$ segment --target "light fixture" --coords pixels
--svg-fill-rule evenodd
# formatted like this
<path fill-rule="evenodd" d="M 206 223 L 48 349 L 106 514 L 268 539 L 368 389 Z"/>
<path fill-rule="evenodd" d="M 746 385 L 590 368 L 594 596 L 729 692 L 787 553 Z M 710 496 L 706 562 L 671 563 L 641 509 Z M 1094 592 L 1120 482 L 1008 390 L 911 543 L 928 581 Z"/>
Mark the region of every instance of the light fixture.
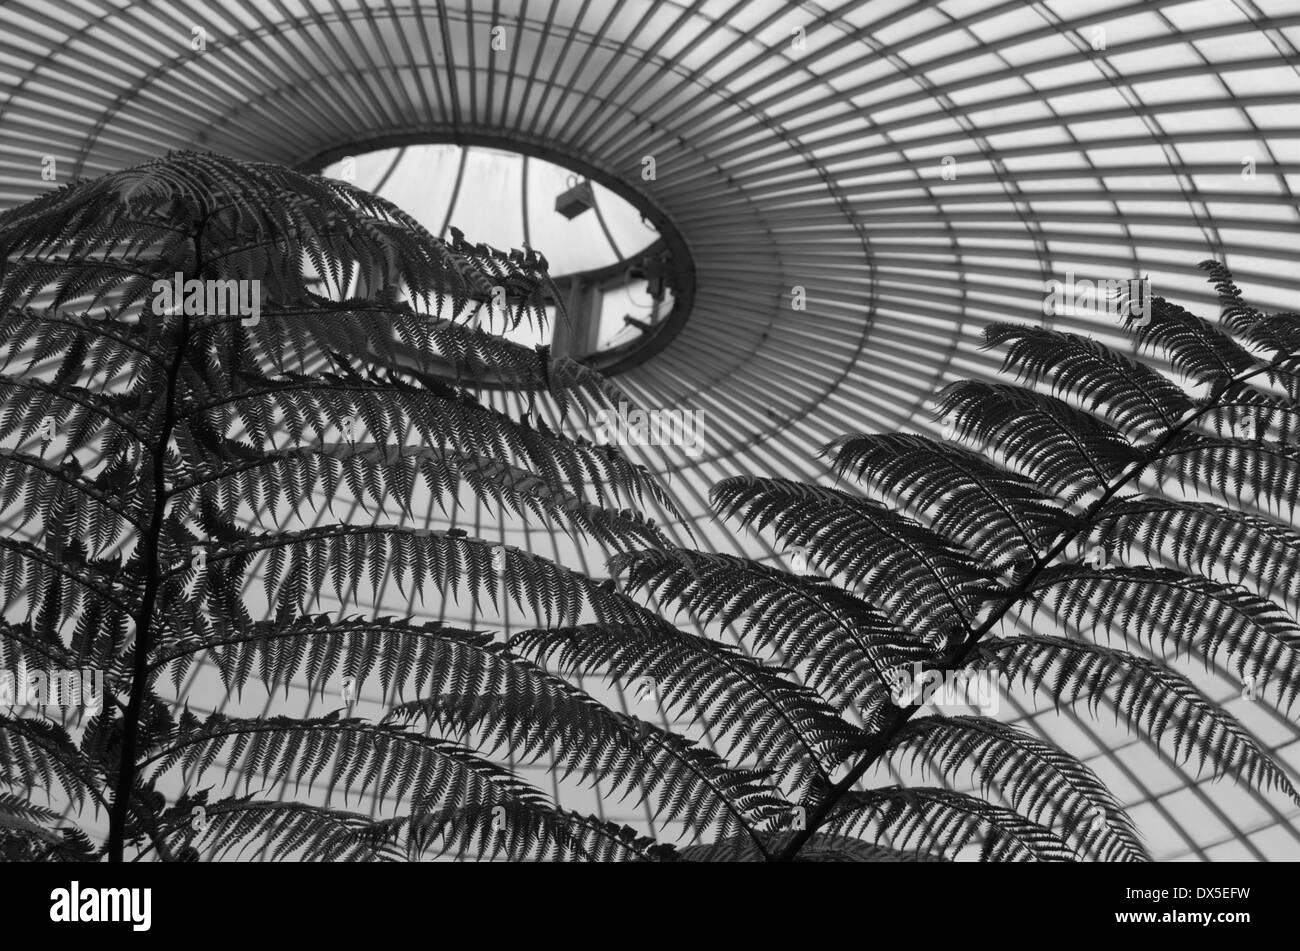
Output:
<path fill-rule="evenodd" d="M 556 199 L 555 210 L 570 220 L 593 207 L 594 203 L 594 196 L 589 182 L 585 180 L 578 181 L 577 176 L 570 176 L 568 180 L 569 187 Z"/>

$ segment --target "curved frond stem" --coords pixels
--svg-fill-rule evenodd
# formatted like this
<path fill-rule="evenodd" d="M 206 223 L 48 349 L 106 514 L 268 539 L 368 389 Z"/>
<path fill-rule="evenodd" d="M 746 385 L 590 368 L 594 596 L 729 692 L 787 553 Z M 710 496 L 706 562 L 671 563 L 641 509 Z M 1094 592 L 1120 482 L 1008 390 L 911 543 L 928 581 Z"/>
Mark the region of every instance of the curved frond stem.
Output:
<path fill-rule="evenodd" d="M 135 426 L 133 420 L 106 409 L 102 404 L 87 398 L 79 398 L 79 394 L 87 391 L 71 387 L 59 387 L 49 382 L 33 379 L 16 378 L 5 374 L 0 374 L 0 386 L 7 386 L 42 393 L 79 407 L 112 423 L 123 432 L 130 436 L 147 451 L 154 452 L 149 440 L 149 435 Z"/>
<path fill-rule="evenodd" d="M 143 529 L 143 525 L 118 500 L 118 496 L 102 490 L 97 490 L 89 482 L 74 475 L 61 466 L 57 466 L 42 457 L 21 452 L 15 449 L 0 448 L 0 458 L 45 474 L 76 492 L 81 496 L 107 509 L 137 529 Z"/>
<path fill-rule="evenodd" d="M 57 558 L 52 554 L 28 542 L 0 536 L 0 549 L 16 556 L 36 562 L 46 569 L 54 572 L 62 578 L 90 591 L 115 607 L 129 612 L 133 605 L 121 598 L 115 589 L 101 585 L 99 578 L 85 576 L 75 571 L 68 562 Z"/>
<path fill-rule="evenodd" d="M 129 333 L 121 332 L 120 325 L 109 319 L 87 319 L 85 314 L 77 315 L 80 319 L 75 319 L 56 312 L 38 311 L 32 308 L 22 308 L 21 312 L 35 323 L 44 324 L 53 324 L 73 328 L 80 332 L 108 339 L 130 350 L 138 357 L 161 368 L 166 364 L 147 347 L 136 342 Z"/>

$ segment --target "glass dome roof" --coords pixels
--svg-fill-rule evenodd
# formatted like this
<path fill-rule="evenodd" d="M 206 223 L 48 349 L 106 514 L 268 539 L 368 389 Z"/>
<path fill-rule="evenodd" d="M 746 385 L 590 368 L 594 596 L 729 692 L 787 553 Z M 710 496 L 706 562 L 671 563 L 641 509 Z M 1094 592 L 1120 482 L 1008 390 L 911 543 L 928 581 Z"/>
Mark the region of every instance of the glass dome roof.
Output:
<path fill-rule="evenodd" d="M 649 346 L 618 381 L 641 405 L 701 410 L 707 423 L 703 453 L 641 449 L 692 518 L 697 542 L 667 523 L 680 542 L 783 563 L 786 553 L 718 524 L 707 507 L 708 486 L 732 473 L 763 472 L 817 482 L 827 477 L 817 449 L 845 431 L 906 430 L 937 434 L 931 395 L 955 377 L 994 378 L 1000 357 L 980 349 L 980 328 L 991 319 L 1042 321 L 1043 285 L 1068 273 L 1150 278 L 1156 293 L 1206 315 L 1218 306 L 1195 262 L 1218 257 L 1257 307 L 1294 309 L 1300 296 L 1300 14 L 1292 0 L 1097 0 L 786 3 L 771 0 L 459 3 L 253 0 L 235 3 L 13 0 L 0 8 L 0 207 L 11 207 L 63 182 L 124 167 L 172 148 L 205 149 L 312 169 L 355 154 L 359 175 L 441 230 L 443 213 L 473 241 L 533 244 L 559 271 L 630 255 L 651 233 L 603 190 L 612 182 L 656 207 L 689 249 L 695 284 L 680 331 Z M 1300 859 L 1300 812 L 1287 800 L 1196 775 L 1107 723 L 1008 698 L 1004 716 L 1081 754 L 1129 808 L 1156 859 Z M 470 502 L 453 518 L 462 528 L 602 574 L 603 554 Z M 1300 765 L 1300 727 L 1270 709 L 1245 703 L 1230 671 L 1211 668 L 1197 682 L 1254 730 L 1296 782 Z M 573 240 L 544 213 L 567 178 L 598 171 L 598 216 L 585 215 Z M 532 619 L 482 617 L 465 603 L 420 604 L 390 586 L 379 591 L 374 609 L 515 629 Z M 655 821 L 594 790 L 564 791 L 573 806 L 655 830 Z M 1076 313 L 1046 322 L 1126 346 L 1106 318 Z M 550 164 L 471 145 L 376 146 L 397 137 L 449 142 L 493 139 Z M 244 709 L 322 708 L 303 688 L 285 699 L 243 696 Z M 201 680 L 188 700 L 195 709 L 236 703 Z M 643 699 L 613 691 L 614 706 L 648 715 Z M 545 790 L 555 782 L 543 763 L 522 772 Z M 509 196 L 487 213 L 474 197 L 487 191 Z M 448 522 L 430 502 L 429 524 Z"/>

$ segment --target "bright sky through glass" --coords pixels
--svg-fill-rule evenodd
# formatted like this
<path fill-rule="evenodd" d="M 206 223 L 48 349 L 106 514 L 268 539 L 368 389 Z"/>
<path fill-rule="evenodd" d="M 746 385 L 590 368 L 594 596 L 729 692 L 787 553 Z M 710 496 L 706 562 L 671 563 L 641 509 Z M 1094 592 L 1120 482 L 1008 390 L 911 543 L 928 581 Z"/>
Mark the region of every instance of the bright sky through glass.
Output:
<path fill-rule="evenodd" d="M 547 258 L 553 278 L 599 269 L 639 256 L 659 235 L 635 207 L 598 183 L 590 182 L 596 204 L 571 219 L 556 211 L 556 199 L 582 180 L 574 172 L 541 159 L 499 149 L 441 144 L 416 144 L 340 158 L 321 172 L 328 177 L 343 178 L 391 201 L 415 217 L 432 233 L 447 238 L 451 227 L 458 227 L 469 241 L 503 249 L 533 247 Z M 629 337 L 624 312 L 643 318 L 651 305 L 642 281 L 627 290 L 625 301 L 609 300 L 601 311 L 600 349 Z M 529 346 L 550 341 L 553 328 L 522 325 L 512 329 L 491 324 L 489 328 L 516 342 Z"/>
<path fill-rule="evenodd" d="M 504 249 L 528 245 L 546 255 L 553 277 L 609 266 L 640 253 L 658 238 L 657 230 L 642 221 L 639 210 L 598 183 L 591 183 L 596 206 L 570 220 L 555 210 L 555 199 L 580 180 L 573 172 L 543 160 L 496 149 L 445 144 L 422 144 L 355 155 L 355 184 L 390 200 L 414 216 L 433 233 L 446 238 L 448 225 L 458 227 L 470 242 L 483 242 Z M 324 169 L 325 176 L 341 177 L 342 159 Z"/>

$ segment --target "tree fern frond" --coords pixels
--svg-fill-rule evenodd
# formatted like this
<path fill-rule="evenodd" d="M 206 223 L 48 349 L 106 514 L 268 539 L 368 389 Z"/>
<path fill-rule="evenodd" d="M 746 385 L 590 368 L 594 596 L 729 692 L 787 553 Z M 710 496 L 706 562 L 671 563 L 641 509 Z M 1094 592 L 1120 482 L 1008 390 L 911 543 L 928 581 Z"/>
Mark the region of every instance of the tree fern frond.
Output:
<path fill-rule="evenodd" d="M 106 565 L 86 558 L 74 548 L 65 552 L 56 546 L 53 551 L 38 547 L 28 542 L 0 536 L 0 583 L 9 591 L 22 591 L 26 596 L 29 612 L 33 611 L 52 590 L 59 590 L 62 602 L 58 614 L 61 621 L 71 615 L 86 597 L 91 595 L 123 611 L 129 607 L 123 582 L 110 574 Z"/>
<path fill-rule="evenodd" d="M 1215 286 L 1219 299 L 1223 324 L 1234 334 L 1243 337 L 1252 345 L 1268 349 L 1280 354 L 1289 354 L 1300 348 L 1300 314 L 1292 313 L 1264 314 L 1246 303 L 1226 266 L 1212 259 L 1200 262 L 1199 266 L 1210 274 L 1209 281 Z"/>
<path fill-rule="evenodd" d="M 196 653 L 209 653 L 228 691 L 239 693 L 256 670 L 259 679 L 269 692 L 288 687 L 300 673 L 310 685 L 324 685 L 343 672 L 361 686 L 377 668 L 382 692 L 403 691 L 413 686 L 416 690 L 440 689 L 449 676 L 466 683 L 478 683 L 484 671 L 467 671 L 461 666 L 462 650 L 478 650 L 491 642 L 492 635 L 447 627 L 440 623 L 388 617 L 338 617 L 325 614 L 288 620 L 255 622 L 242 630 L 223 630 L 207 636 L 193 634 L 159 642 L 150 665 L 157 672 Z"/>
<path fill-rule="evenodd" d="M 1300 503 L 1300 445 L 1288 446 L 1263 441 L 1247 442 L 1230 439 L 1219 439 L 1184 433 L 1153 465 L 1153 472 L 1159 479 L 1176 481 L 1182 489 L 1210 492 L 1221 498 L 1248 505 L 1265 501 L 1292 517 Z"/>
<path fill-rule="evenodd" d="M 31 670 L 53 671 L 74 670 L 86 666 L 87 660 L 96 660 L 101 658 L 90 658 L 66 646 L 59 638 L 44 636 L 30 624 L 0 621 L 0 672 L 26 667 Z M 105 690 L 111 692 L 118 686 L 112 669 L 105 672 Z"/>
<path fill-rule="evenodd" d="M 1155 499 L 1138 499 L 1116 503 L 1108 512 L 1101 515 L 1091 536 L 1099 546 L 1112 555 L 1135 551 L 1153 563 L 1164 558 L 1172 558 L 1179 567 L 1209 577 L 1218 570 L 1237 575 L 1238 582 L 1252 587 L 1267 598 L 1277 592 L 1293 606 L 1300 606 L 1300 574 L 1293 569 L 1300 561 L 1300 534 L 1265 517 L 1214 504 Z"/>
<path fill-rule="evenodd" d="M 480 503 L 490 507 L 500 505 L 515 514 L 565 522 L 572 530 L 617 548 L 637 544 L 666 548 L 668 541 L 652 520 L 630 509 L 611 510 L 589 502 L 538 474 L 498 460 L 445 448 L 360 442 L 287 447 L 264 453 L 253 453 L 177 485 L 174 494 L 182 506 L 200 491 L 219 493 L 227 511 L 234 511 L 240 501 L 251 500 L 256 508 L 280 512 L 282 517 L 294 517 L 304 504 L 331 510 L 340 489 L 347 487 L 356 501 L 380 508 L 390 501 L 408 516 L 417 479 L 422 480 L 440 506 L 455 495 L 462 484 L 471 489 Z"/>
<path fill-rule="evenodd" d="M 511 388 L 528 394 L 547 393 L 554 399 L 562 417 L 568 414 L 571 401 L 576 399 L 590 408 L 601 405 L 616 406 L 621 402 L 633 403 L 631 398 L 613 382 L 588 366 L 567 356 L 552 357 L 548 348 L 528 348 L 462 322 L 434 318 L 412 313 L 410 333 L 414 344 L 396 350 L 395 366 L 430 383 L 428 374 L 439 367 L 430 361 L 429 347 L 420 346 L 426 332 L 432 345 L 432 355 L 447 363 L 457 379 L 464 377 L 478 384 L 499 382 L 509 384 Z"/>
<path fill-rule="evenodd" d="M 62 842 L 62 834 L 48 827 L 60 818 L 58 813 L 34 803 L 27 797 L 15 794 L 0 792 L 0 830 L 8 830 L 28 833 L 47 842 L 57 844 Z"/>
<path fill-rule="evenodd" d="M 1006 372 L 1014 370 L 1020 380 L 1031 385 L 1045 382 L 1055 394 L 1079 399 L 1090 411 L 1102 413 L 1122 429 L 1131 431 L 1135 439 L 1144 441 L 1162 434 L 1190 411 L 1193 403 L 1189 395 L 1154 369 L 1085 336 L 1026 325 L 995 323 L 985 329 L 986 349 L 1007 344 L 1002 370 Z"/>
<path fill-rule="evenodd" d="M 595 862 L 626 861 L 675 861 L 679 854 L 674 847 L 638 833 L 634 828 L 569 811 L 555 810 L 567 818 L 569 835 L 576 843 L 581 852 Z"/>
<path fill-rule="evenodd" d="M 73 314 L 58 308 L 15 307 L 0 315 L 0 338 L 6 341 L 5 353 L 0 357 L 0 370 L 6 370 L 21 353 L 30 352 L 26 368 L 31 370 L 44 356 L 66 352 L 76 340 L 86 343 L 88 354 L 84 362 L 92 377 L 111 380 L 119 371 L 136 372 L 135 361 L 158 364 L 158 358 L 140 339 L 144 334 L 137 328 L 113 319 L 113 314 L 93 316 L 88 310 Z"/>
<path fill-rule="evenodd" d="M 1109 568 L 1063 565 L 1045 570 L 1027 594 L 1031 603 L 1050 605 L 1058 618 L 1075 628 L 1101 627 L 1135 641 L 1174 647 L 1177 654 L 1193 652 L 1211 662 L 1219 659 L 1221 653 L 1229 655 L 1240 678 L 1264 684 L 1279 684 L 1283 703 L 1288 713 L 1300 691 L 1300 625 L 1270 601 L 1236 585 L 1222 583 L 1162 568 Z"/>
<path fill-rule="evenodd" d="M 1209 281 L 1216 287 L 1221 307 L 1221 316 L 1226 327 L 1235 334 L 1243 334 L 1263 316 L 1255 309 L 1246 304 L 1227 267 L 1220 262 L 1210 259 L 1199 262 L 1198 266 L 1209 273 Z"/>
<path fill-rule="evenodd" d="M 898 849 L 842 835 L 818 834 L 811 837 L 806 845 L 801 848 L 795 862 L 879 862 L 883 863 L 944 862 L 942 857 L 914 850 Z M 765 861 L 767 857 L 751 840 L 741 837 L 735 837 L 726 840 L 687 847 L 680 851 L 680 860 L 695 862 L 750 862 Z M 767 853 L 779 854 L 792 838 L 791 833 L 779 833 L 767 837 Z"/>
<path fill-rule="evenodd" d="M 610 791 L 658 802 L 655 815 L 669 822 L 680 822 L 699 835 L 725 835 L 760 827 L 775 816 L 787 814 L 789 807 L 774 791 L 761 785 L 749 771 L 731 769 L 715 753 L 676 735 L 612 711 L 568 683 L 507 654 L 500 661 L 514 665 L 516 675 L 490 689 L 444 692 L 393 708 L 384 721 L 405 724 L 422 721 L 429 726 L 477 734 L 480 744 L 490 754 L 506 748 L 527 763 L 549 753 L 561 780 L 576 770 L 589 782 L 607 784 Z"/>
<path fill-rule="evenodd" d="M 7 509 L 21 498 L 24 502 L 16 519 L 10 523 L 12 528 L 21 529 L 34 520 L 43 525 L 56 523 L 58 510 L 76 501 L 83 504 L 77 514 L 85 520 L 76 536 L 95 543 L 95 551 L 100 552 L 119 537 L 125 526 L 137 531 L 141 526 L 139 515 L 128 502 L 124 505 L 120 497 L 97 484 L 97 480 L 85 479 L 77 468 L 65 462 L 57 465 L 42 457 L 14 450 L 0 448 L 0 511 Z"/>
<path fill-rule="evenodd" d="M 643 551 L 615 556 L 610 562 L 611 571 L 624 577 L 627 589 L 634 592 L 644 587 L 660 600 L 676 604 L 703 623 L 717 622 L 726 627 L 743 620 L 741 635 L 760 653 L 774 652 L 797 660 L 810 685 L 824 696 L 858 704 L 882 692 L 882 670 L 913 659 L 930 659 L 934 651 L 893 624 L 867 603 L 829 583 L 811 577 L 801 578 L 733 556 L 693 551 Z"/>
<path fill-rule="evenodd" d="M 995 791 L 1008 799 L 1013 808 L 1030 819 L 1050 827 L 1064 826 L 1064 836 L 1104 861 L 1131 861 L 1148 859 L 1131 819 L 1092 771 L 1057 746 L 1010 725 L 989 718 L 968 716 L 930 716 L 911 720 L 894 738 L 886 757 L 906 757 L 913 769 L 919 765 L 923 774 L 932 771 L 951 781 L 965 767 L 973 768 L 983 796 Z"/>
<path fill-rule="evenodd" d="M 119 399 L 66 383 L 57 386 L 50 382 L 29 378 L 16 378 L 0 373 L 0 400 L 6 407 L 6 411 L 0 418 L 0 439 L 15 436 L 22 441 L 31 440 L 44 427 L 46 420 L 52 420 L 59 431 L 69 433 L 68 450 L 74 450 L 86 444 L 90 435 L 110 425 L 117 437 L 129 439 L 137 446 L 146 444 L 146 434 L 135 421 L 119 411 Z"/>
<path fill-rule="evenodd" d="M 1130 730 L 1138 730 L 1161 746 L 1170 747 L 1174 762 L 1183 763 L 1195 756 L 1199 773 L 1210 763 L 1217 771 L 1264 790 L 1277 789 L 1299 804 L 1300 799 L 1284 773 L 1242 726 L 1180 674 L 1155 661 L 1122 651 L 1048 635 L 1024 635 L 990 639 L 982 648 L 982 655 L 994 659 L 998 667 L 1030 688 L 1047 692 L 1057 706 L 1083 699 L 1094 715 L 1105 696 L 1111 696 L 1116 711 Z"/>
<path fill-rule="evenodd" d="M 1127 321 L 1139 345 L 1163 351 L 1179 373 L 1198 383 L 1221 383 L 1258 366 L 1258 361 L 1229 335 L 1222 332 L 1209 321 L 1191 314 L 1183 308 L 1157 296 L 1151 302 L 1150 321 L 1139 325 L 1132 316 Z"/>
<path fill-rule="evenodd" d="M 847 794 L 843 797 L 837 815 L 827 824 L 828 828 L 862 836 L 872 827 L 895 848 L 912 848 L 949 859 L 968 847 L 980 844 L 980 859 L 988 861 L 1069 861 L 1076 857 L 1065 840 L 1052 830 L 1027 819 L 1013 810 L 993 805 L 979 798 L 939 788 L 894 786 Z"/>
<path fill-rule="evenodd" d="M 941 418 L 952 415 L 957 433 L 965 438 L 973 440 L 1006 457 L 1011 464 L 1025 473 L 1033 482 L 1073 504 L 1084 494 L 1102 489 L 1142 457 L 1121 434 L 1101 420 L 1058 399 L 1022 387 L 968 380 L 951 383 L 938 394 L 936 414 Z"/>
<path fill-rule="evenodd" d="M 343 862 L 386 860 L 395 861 L 405 857 L 402 851 L 390 845 L 386 849 L 371 833 L 373 822 L 370 816 L 308 803 L 271 801 L 243 796 L 203 804 L 204 831 L 196 833 L 193 813 L 173 810 L 170 839 L 174 846 L 183 843 L 207 852 L 214 858 L 246 859 L 250 849 L 262 852 L 273 861 Z"/>
<path fill-rule="evenodd" d="M 732 757 L 768 763 L 774 773 L 800 791 L 826 776 L 829 765 L 841 759 L 859 734 L 815 693 L 788 680 L 780 669 L 749 659 L 735 649 L 661 623 L 653 627 L 602 624 L 525 631 L 511 638 L 510 648 L 541 663 L 550 662 L 559 670 L 580 674 L 595 672 L 628 684 L 647 677 L 657 688 L 661 704 L 691 719 L 706 715 L 716 742 Z"/>
<path fill-rule="evenodd" d="M 653 520 L 632 509 L 613 510 L 590 503 L 564 488 L 550 484 L 538 474 L 490 459 L 461 457 L 458 466 L 459 473 L 474 489 L 480 500 L 486 502 L 489 493 L 506 502 L 518 516 L 529 510 L 540 518 L 551 518 L 568 523 L 572 531 L 580 537 L 588 533 L 597 541 L 617 549 L 642 544 L 661 549 L 670 547 L 667 537 L 658 529 Z"/>
<path fill-rule="evenodd" d="M 650 496 L 674 517 L 682 517 L 670 496 L 645 467 L 631 461 L 615 446 L 597 446 L 583 440 L 566 440 L 558 434 L 460 396 L 435 392 L 396 380 L 361 380 L 322 376 L 274 378 L 220 400 L 196 405 L 186 418 L 201 417 L 225 406 L 261 427 L 285 406 L 293 411 L 288 419 L 288 438 L 299 443 L 310 441 L 303 422 L 315 416 L 342 433 L 362 422 L 374 442 L 403 444 L 408 427 L 413 428 L 425 445 L 437 448 L 451 446 L 480 457 L 517 460 L 522 467 L 534 470 L 554 484 L 567 483 L 574 491 L 591 487 L 596 502 L 625 500 L 639 503 Z"/>
<path fill-rule="evenodd" d="M 1300 442 L 1300 402 L 1289 396 L 1282 396 L 1255 388 L 1247 384 L 1240 384 L 1212 404 L 1212 409 L 1199 419 L 1201 426 L 1215 436 L 1263 442 L 1275 442 L 1288 447 Z"/>
<path fill-rule="evenodd" d="M 89 799 L 101 806 L 105 803 L 99 793 L 100 780 L 94 766 L 76 746 L 65 729 L 58 724 L 30 718 L 14 717 L 0 712 L 0 768 L 5 776 L 29 789 L 44 788 L 49 794 L 56 782 L 78 808 Z"/>
<path fill-rule="evenodd" d="M 62 818 L 57 812 L 31 802 L 28 795 L 0 792 L 0 856 L 4 856 L 6 861 L 86 862 L 95 860 L 97 849 L 87 836 L 74 826 L 58 824 Z M 10 785 L 1 778 L 0 785 Z"/>
<path fill-rule="evenodd" d="M 428 584 L 451 593 L 464 581 L 476 602 L 485 593 L 496 603 L 506 594 L 519 609 L 534 612 L 545 623 L 575 624 L 581 620 L 584 608 L 590 608 L 598 621 L 634 624 L 647 618 L 645 612 L 627 598 L 600 590 L 598 584 L 580 573 L 519 549 L 452 533 L 456 530 L 413 529 L 400 526 L 333 525 L 294 531 L 250 535 L 245 539 L 208 550 L 207 564 L 247 558 L 264 551 L 268 556 L 263 580 L 265 593 L 279 613 L 302 614 L 309 600 L 315 599 L 329 576 L 334 575 L 338 592 L 355 594 L 366 565 L 371 586 L 375 588 L 389 572 L 402 587 L 409 583 L 413 592 L 420 593 Z M 189 563 L 170 570 L 173 575 L 188 572 Z"/>
<path fill-rule="evenodd" d="M 507 803 L 485 808 L 450 809 L 419 816 L 403 816 L 373 823 L 368 833 L 376 843 L 393 843 L 409 860 L 452 853 L 459 857 L 500 857 L 515 861 L 671 861 L 676 855 L 672 847 L 660 844 L 628 827 L 565 810 L 540 808 L 518 803 Z"/>
<path fill-rule="evenodd" d="M 806 547 L 812 559 L 834 572 L 845 576 L 849 587 L 860 592 L 901 628 L 929 632 L 950 631 L 950 637 L 965 629 L 982 572 L 969 555 L 924 526 L 877 503 L 838 490 L 781 479 L 738 477 L 716 483 L 710 497 L 721 515 L 735 517 L 757 531 L 769 526 L 789 545 Z"/>
<path fill-rule="evenodd" d="M 894 497 L 910 511 L 927 513 L 931 529 L 956 542 L 998 571 L 1033 559 L 1046 542 L 1073 522 L 1068 513 L 1026 479 L 997 467 L 975 452 L 909 434 L 846 436 L 828 446 L 822 454 L 834 454 L 837 474 L 853 473 L 858 479 L 867 481 L 872 492 Z"/>
<path fill-rule="evenodd" d="M 331 717 L 300 719 L 285 717 L 241 718 L 212 713 L 201 724 L 181 722 L 167 747 L 143 760 L 142 765 L 154 767 L 154 779 L 175 766 L 191 772 L 196 782 L 212 768 L 218 756 L 224 755 L 223 776 L 239 769 L 247 786 L 258 776 L 270 784 L 313 784 L 329 767 L 328 782 L 331 788 L 341 788 L 346 799 L 367 794 L 410 801 L 416 812 L 448 805 L 486 805 L 515 798 L 545 804 L 541 796 L 506 770 L 482 759 L 463 746 L 442 739 L 410 733 L 391 725 Z"/>

